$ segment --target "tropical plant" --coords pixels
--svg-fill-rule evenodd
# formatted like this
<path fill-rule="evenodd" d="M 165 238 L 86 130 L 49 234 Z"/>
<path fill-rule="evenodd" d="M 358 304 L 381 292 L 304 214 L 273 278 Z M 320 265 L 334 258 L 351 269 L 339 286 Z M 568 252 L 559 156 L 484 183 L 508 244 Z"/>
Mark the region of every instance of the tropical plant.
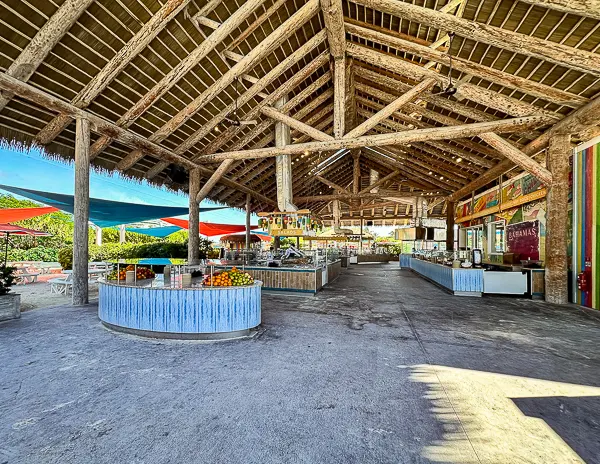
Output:
<path fill-rule="evenodd" d="M 9 293 L 10 289 L 13 284 L 15 279 L 14 272 L 17 269 L 13 267 L 9 267 L 2 265 L 0 268 L 0 295 L 5 295 Z"/>

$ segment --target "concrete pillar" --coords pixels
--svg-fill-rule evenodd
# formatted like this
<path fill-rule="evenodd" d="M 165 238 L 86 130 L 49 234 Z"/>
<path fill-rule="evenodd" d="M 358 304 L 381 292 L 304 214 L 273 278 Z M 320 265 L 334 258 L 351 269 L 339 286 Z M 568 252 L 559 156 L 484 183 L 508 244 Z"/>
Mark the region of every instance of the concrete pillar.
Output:
<path fill-rule="evenodd" d="M 89 230 L 89 173 L 90 159 L 89 155 L 90 137 L 90 124 L 86 118 L 77 118 L 76 123 L 75 156 L 75 179 L 74 202 L 74 227 L 73 250 L 73 272 L 72 305 L 84 305 L 89 302 L 88 289 L 88 266 L 89 254 L 88 250 Z"/>
<path fill-rule="evenodd" d="M 247 194 L 246 199 L 246 249 L 250 249 L 251 247 L 251 229 L 250 231 L 251 223 L 251 198 L 250 194 Z"/>
<path fill-rule="evenodd" d="M 552 184 L 548 189 L 547 197 L 546 226 L 545 284 L 545 298 L 547 302 L 558 304 L 568 304 L 567 244 L 569 179 L 569 161 L 571 154 L 570 135 L 564 134 L 557 134 L 550 139 L 547 155 L 547 165 L 552 175 Z"/>
<path fill-rule="evenodd" d="M 124 224 L 119 226 L 119 243 L 125 243 L 126 241 L 126 233 L 125 226 Z"/>
<path fill-rule="evenodd" d="M 95 242 L 97 246 L 102 246 L 102 228 L 98 226 L 96 226 L 96 233 Z"/>
<path fill-rule="evenodd" d="M 446 251 L 454 251 L 454 241 L 455 239 L 454 234 L 455 216 L 454 218 L 455 212 L 455 202 L 448 202 L 447 205 L 446 216 L 447 214 L 446 221 L 447 228 L 446 241 Z"/>
<path fill-rule="evenodd" d="M 189 187 L 188 191 L 189 195 L 189 215 L 188 238 L 188 263 L 192 265 L 199 264 L 199 204 L 196 199 L 200 189 L 200 173 L 198 169 L 193 169 L 189 171 Z"/>
<path fill-rule="evenodd" d="M 278 155 L 276 158 L 276 173 L 277 201 L 278 207 L 280 211 L 296 211 L 297 209 L 293 203 L 292 164 L 292 155 Z M 291 144 L 291 131 L 289 126 L 281 122 L 277 121 L 275 125 L 275 139 L 276 147 L 282 147 Z M 280 109 L 288 100 L 287 96 L 279 99 L 274 104 L 275 108 Z"/>

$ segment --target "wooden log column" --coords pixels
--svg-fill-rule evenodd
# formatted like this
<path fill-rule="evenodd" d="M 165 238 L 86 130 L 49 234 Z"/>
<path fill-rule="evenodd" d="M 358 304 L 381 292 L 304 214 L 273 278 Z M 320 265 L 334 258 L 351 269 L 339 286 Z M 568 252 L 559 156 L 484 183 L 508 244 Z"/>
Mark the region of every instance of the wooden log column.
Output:
<path fill-rule="evenodd" d="M 77 117 L 76 122 L 75 161 L 74 215 L 73 260 L 73 272 L 72 305 L 84 305 L 89 303 L 88 290 L 88 265 L 89 255 L 88 250 L 89 228 L 89 172 L 90 160 L 89 156 L 90 136 L 90 124 L 88 119 L 84 117 Z"/>
<path fill-rule="evenodd" d="M 246 250 L 250 249 L 251 241 L 251 233 L 250 229 L 251 225 L 251 196 L 247 193 L 246 200 L 246 232 L 245 236 L 246 244 Z"/>
<path fill-rule="evenodd" d="M 197 169 L 193 169 L 189 171 L 189 212 L 188 235 L 188 263 L 192 265 L 199 264 L 199 203 L 197 200 L 198 193 L 200 192 L 200 171 Z"/>
<path fill-rule="evenodd" d="M 446 213 L 447 215 L 446 222 L 447 226 L 446 243 L 446 251 L 454 251 L 454 243 L 455 239 L 454 234 L 455 216 L 455 202 L 447 202 L 447 209 Z"/>
<path fill-rule="evenodd" d="M 569 162 L 571 149 L 570 142 L 570 134 L 556 134 L 550 139 L 547 157 L 547 163 L 552 176 L 552 185 L 547 189 L 546 235 L 545 292 L 545 301 L 556 304 L 566 304 L 568 300 L 567 247 L 569 176 Z"/>
<path fill-rule="evenodd" d="M 297 209 L 292 202 L 292 174 L 291 155 L 276 155 L 276 173 L 277 201 L 278 207 L 280 211 L 294 211 Z M 291 133 L 290 126 L 278 120 L 275 125 L 275 139 L 276 147 L 281 148 L 291 144 Z M 288 100 L 287 96 L 280 98 L 275 104 L 275 108 L 282 108 Z"/>

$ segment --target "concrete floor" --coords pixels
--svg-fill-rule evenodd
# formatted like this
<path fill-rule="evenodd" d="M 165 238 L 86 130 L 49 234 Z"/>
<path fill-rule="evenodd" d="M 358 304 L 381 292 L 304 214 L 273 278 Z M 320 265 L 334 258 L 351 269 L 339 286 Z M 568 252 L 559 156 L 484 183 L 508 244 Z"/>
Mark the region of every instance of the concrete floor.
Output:
<path fill-rule="evenodd" d="M 361 265 L 345 270 L 339 280 L 315 297 L 263 296 L 263 327 L 255 339 L 213 343 L 147 340 L 110 332 L 99 325 L 94 304 L 87 308 L 56 307 L 26 312 L 20 320 L 0 324 L 0 463 L 423 463 L 600 463 L 600 321 L 594 313 L 521 299 L 452 297 L 408 271 L 400 271 L 396 265 Z"/>

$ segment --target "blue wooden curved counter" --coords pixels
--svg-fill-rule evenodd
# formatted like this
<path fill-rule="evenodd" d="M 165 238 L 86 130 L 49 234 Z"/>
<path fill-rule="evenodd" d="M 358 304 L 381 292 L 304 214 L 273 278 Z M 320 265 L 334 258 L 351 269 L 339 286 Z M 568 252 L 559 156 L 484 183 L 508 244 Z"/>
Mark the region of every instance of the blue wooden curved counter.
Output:
<path fill-rule="evenodd" d="M 105 282 L 99 283 L 99 318 L 106 325 L 114 329 L 146 336 L 162 338 L 226 338 L 244 335 L 261 323 L 261 290 L 262 282 L 256 281 L 253 285 L 238 287 L 205 287 L 175 288 L 159 285 L 128 285 Z"/>

